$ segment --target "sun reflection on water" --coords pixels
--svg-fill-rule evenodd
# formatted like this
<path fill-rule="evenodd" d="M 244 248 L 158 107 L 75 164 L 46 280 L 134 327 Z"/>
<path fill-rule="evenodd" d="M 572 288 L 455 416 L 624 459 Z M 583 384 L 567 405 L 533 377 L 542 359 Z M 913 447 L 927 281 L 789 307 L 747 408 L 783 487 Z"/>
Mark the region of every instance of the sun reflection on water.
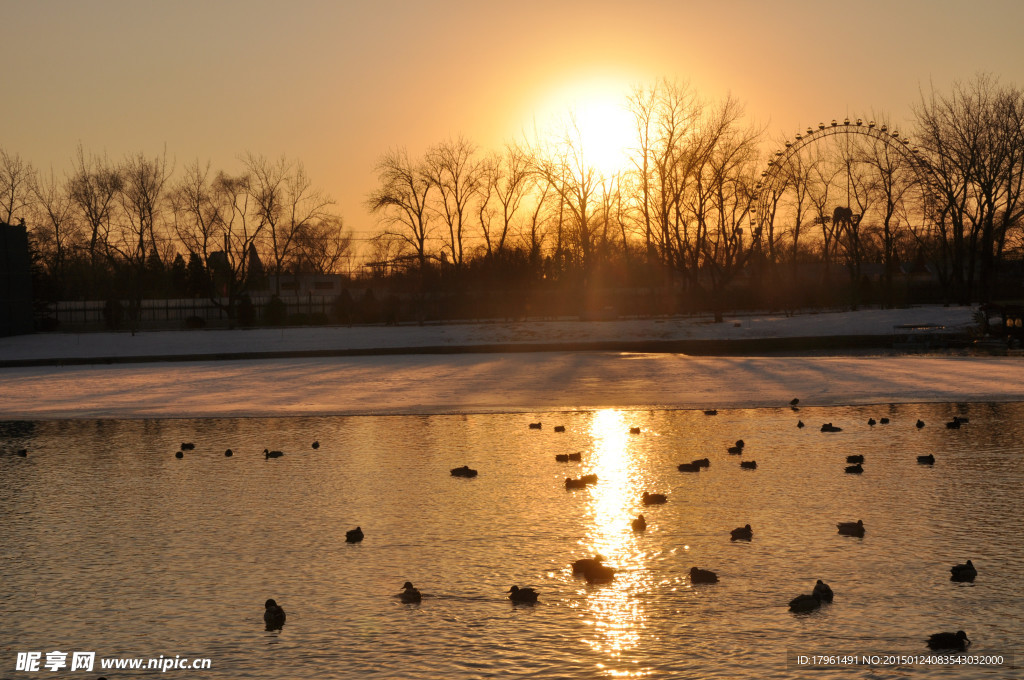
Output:
<path fill-rule="evenodd" d="M 649 571 L 646 564 L 647 557 L 630 525 L 639 492 L 638 487 L 643 456 L 629 432 L 629 425 L 620 411 L 609 409 L 594 413 L 591 424 L 593 446 L 591 470 L 598 475 L 598 484 L 593 487 L 589 508 L 589 529 L 581 545 L 583 549 L 603 556 L 606 564 L 619 569 L 611 583 L 589 585 L 581 581 L 580 615 L 592 632 L 582 641 L 595 650 L 613 659 L 638 646 L 646 623 L 644 596 L 651 588 Z M 628 672 L 619 669 L 615 675 L 641 676 L 646 671 Z"/>

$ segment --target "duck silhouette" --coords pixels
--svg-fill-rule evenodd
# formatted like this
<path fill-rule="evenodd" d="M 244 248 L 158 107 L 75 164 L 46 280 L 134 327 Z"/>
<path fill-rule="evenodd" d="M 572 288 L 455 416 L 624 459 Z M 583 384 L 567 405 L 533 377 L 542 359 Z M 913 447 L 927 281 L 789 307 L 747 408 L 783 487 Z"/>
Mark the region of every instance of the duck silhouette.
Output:
<path fill-rule="evenodd" d="M 478 471 L 466 465 L 451 469 L 450 472 L 451 476 L 470 478 L 476 477 L 478 475 Z"/>
<path fill-rule="evenodd" d="M 364 538 L 364 533 L 358 525 L 356 528 L 346 531 L 346 542 L 350 543 L 354 543 L 361 542 Z"/>
<path fill-rule="evenodd" d="M 273 451 L 267 450 L 269 449 L 264 449 L 264 453 L 265 459 L 279 458 L 285 454 L 281 451 L 277 450 Z"/>
<path fill-rule="evenodd" d="M 646 521 L 643 515 L 639 513 L 638 517 L 631 522 L 632 529 L 635 531 L 645 531 L 647 527 Z"/>
<path fill-rule="evenodd" d="M 741 461 L 739 466 L 743 469 L 749 469 L 753 470 L 757 469 L 757 461 Z"/>
<path fill-rule="evenodd" d="M 695 463 L 682 463 L 677 466 L 679 472 L 698 472 L 701 470 L 701 466 Z"/>
<path fill-rule="evenodd" d="M 396 595 L 403 603 L 417 603 L 421 601 L 422 596 L 419 590 L 415 588 L 411 582 L 407 581 L 402 586 L 403 590 Z"/>
<path fill-rule="evenodd" d="M 731 541 L 743 540 L 752 541 L 752 529 L 750 524 L 747 524 L 743 527 L 737 528 L 731 531 Z"/>
<path fill-rule="evenodd" d="M 718 577 L 715 572 L 708 570 L 704 570 L 695 566 L 690 569 L 690 575 L 691 583 L 696 584 L 703 584 L 718 583 Z"/>
<path fill-rule="evenodd" d="M 858 463 L 854 465 L 846 466 L 845 473 L 852 474 L 859 474 L 863 473 L 863 469 L 862 465 Z"/>
<path fill-rule="evenodd" d="M 556 432 L 561 433 L 566 431 L 566 429 L 564 425 L 558 425 L 553 428 L 554 432 Z"/>
<path fill-rule="evenodd" d="M 520 588 L 514 584 L 508 591 L 508 599 L 515 603 L 530 604 L 535 604 L 538 600 L 538 593 L 532 588 Z"/>
<path fill-rule="evenodd" d="M 707 458 L 703 458 L 701 459 L 692 460 L 692 464 L 705 468 L 710 468 L 710 460 Z"/>
<path fill-rule="evenodd" d="M 642 503 L 645 505 L 650 505 L 663 504 L 667 502 L 667 497 L 663 494 L 652 494 L 645 491 L 642 495 Z"/>
<path fill-rule="evenodd" d="M 935 463 L 935 456 L 932 454 L 928 454 L 926 455 L 921 455 L 917 456 L 917 462 L 921 464 L 932 465 Z"/>
<path fill-rule="evenodd" d="M 279 606 L 274 599 L 268 599 L 265 603 L 264 621 L 267 631 L 282 629 L 286 619 L 286 615 L 282 607 Z"/>
<path fill-rule="evenodd" d="M 842 535 L 859 537 L 863 537 L 865 534 L 865 528 L 861 519 L 856 522 L 845 522 L 837 523 L 838 533 Z"/>
<path fill-rule="evenodd" d="M 834 598 L 834 594 L 829 585 L 824 583 L 821 579 L 818 579 L 814 588 L 812 594 L 817 597 L 823 602 L 831 603 Z"/>
<path fill-rule="evenodd" d="M 927 646 L 933 650 L 964 650 L 971 642 L 964 631 L 960 630 L 955 633 L 945 632 L 937 633 L 930 636 L 926 642 Z"/>
<path fill-rule="evenodd" d="M 822 603 L 821 598 L 814 595 L 802 594 L 791 600 L 788 604 L 790 611 L 800 613 L 812 611 L 820 608 Z"/>
<path fill-rule="evenodd" d="M 920 429 L 926 426 L 923 420 L 918 419 L 916 422 L 916 426 L 919 430 Z"/>
<path fill-rule="evenodd" d="M 865 459 L 863 455 L 850 455 L 846 457 L 846 462 L 850 464 L 859 464 L 863 463 Z"/>
<path fill-rule="evenodd" d="M 318 440 L 312 442 L 311 447 L 312 449 L 316 450 L 320 448 L 320 444 Z"/>
<path fill-rule="evenodd" d="M 951 580 L 961 582 L 973 582 L 977 575 L 977 571 L 970 559 L 968 559 L 966 563 L 955 565 L 950 569 L 951 575 Z"/>

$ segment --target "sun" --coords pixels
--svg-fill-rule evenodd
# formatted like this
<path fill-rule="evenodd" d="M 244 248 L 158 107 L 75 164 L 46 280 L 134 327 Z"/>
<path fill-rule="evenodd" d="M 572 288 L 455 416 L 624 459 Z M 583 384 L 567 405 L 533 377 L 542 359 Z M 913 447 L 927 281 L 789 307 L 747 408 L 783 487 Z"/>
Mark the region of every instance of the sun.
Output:
<path fill-rule="evenodd" d="M 581 154 L 583 162 L 605 178 L 623 173 L 631 167 L 630 152 L 635 146 L 635 121 L 627 106 L 627 93 L 607 83 L 597 82 L 581 82 L 572 87 L 559 88 L 558 92 L 548 97 L 538 112 L 540 121 L 544 121 L 548 136 L 555 138 L 569 138 Z"/>

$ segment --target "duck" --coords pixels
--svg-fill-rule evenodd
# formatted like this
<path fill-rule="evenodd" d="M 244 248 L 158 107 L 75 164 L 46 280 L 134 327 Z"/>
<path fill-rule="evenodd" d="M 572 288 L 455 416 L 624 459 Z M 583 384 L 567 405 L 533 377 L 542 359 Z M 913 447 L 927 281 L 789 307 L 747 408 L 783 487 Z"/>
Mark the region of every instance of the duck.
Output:
<path fill-rule="evenodd" d="M 890 419 L 887 417 L 884 417 L 880 418 L 879 423 L 884 425 L 890 423 Z"/>
<path fill-rule="evenodd" d="M 320 448 L 320 444 L 318 440 L 316 440 L 312 442 L 311 447 L 312 449 L 316 450 Z"/>
<path fill-rule="evenodd" d="M 700 459 L 692 460 L 692 464 L 705 468 L 709 468 L 710 462 L 708 458 L 704 458 Z"/>
<path fill-rule="evenodd" d="M 843 522 L 837 523 L 838 533 L 843 535 L 861 537 L 865 536 L 865 528 L 861 519 L 856 522 Z"/>
<path fill-rule="evenodd" d="M 718 413 L 717 409 L 708 409 L 710 410 L 705 410 L 703 411 L 704 415 L 709 416 L 714 416 L 718 415 Z"/>
<path fill-rule="evenodd" d="M 470 468 L 466 465 L 449 470 L 451 475 L 452 476 L 470 478 L 478 476 L 478 471 L 474 469 Z"/>
<path fill-rule="evenodd" d="M 714 571 L 700 569 L 695 566 L 690 569 L 690 575 L 691 583 L 696 584 L 717 583 L 719 579 Z"/>
<path fill-rule="evenodd" d="M 977 577 L 977 571 L 970 559 L 968 559 L 966 563 L 955 565 L 950 569 L 951 575 L 951 580 L 961 582 L 971 582 Z"/>
<path fill-rule="evenodd" d="M 596 484 L 598 480 L 598 477 L 596 473 L 591 473 L 580 476 L 580 480 L 584 482 L 584 484 Z"/>
<path fill-rule="evenodd" d="M 564 425 L 558 425 L 553 428 L 554 432 L 559 432 L 559 433 L 567 431 Z"/>
<path fill-rule="evenodd" d="M 631 427 L 629 431 L 630 434 L 640 434 L 641 432 L 641 428 L 639 427 Z"/>
<path fill-rule="evenodd" d="M 945 424 L 946 429 L 960 429 L 962 423 L 956 418 L 953 419 Z"/>
<path fill-rule="evenodd" d="M 615 568 L 602 564 L 598 564 L 592 566 L 582 573 L 589 583 L 606 582 L 612 580 L 617 570 Z"/>
<path fill-rule="evenodd" d="M 181 450 L 185 451 L 186 450 L 192 450 L 195 448 L 195 444 L 191 442 L 183 442 L 181 445 Z"/>
<path fill-rule="evenodd" d="M 926 455 L 921 455 L 917 456 L 917 462 L 920 464 L 933 465 L 935 462 L 935 456 L 932 454 L 928 454 Z"/>
<path fill-rule="evenodd" d="M 631 526 L 634 531 L 645 531 L 647 527 L 647 523 L 643 515 L 639 513 L 638 517 L 631 522 Z"/>
<path fill-rule="evenodd" d="M 823 432 L 833 433 L 842 431 L 842 428 L 835 426 L 830 422 L 822 425 L 820 431 Z"/>
<path fill-rule="evenodd" d="M 737 528 L 731 531 L 731 541 L 743 540 L 752 541 L 752 529 L 750 524 L 747 524 L 743 527 Z"/>
<path fill-rule="evenodd" d="M 184 456 L 183 452 L 181 451 L 179 451 L 175 453 L 175 457 L 178 459 L 182 459 Z"/>
<path fill-rule="evenodd" d="M 945 632 L 937 633 L 930 636 L 926 642 L 927 646 L 933 650 L 964 650 L 971 642 L 964 631 L 960 630 L 955 633 Z"/>
<path fill-rule="evenodd" d="M 799 403 L 799 398 L 793 398 L 789 403 L 790 406 L 797 406 Z"/>
<path fill-rule="evenodd" d="M 286 620 L 286 615 L 282 607 L 278 605 L 274 599 L 268 599 L 265 603 L 264 621 L 267 630 L 281 630 Z"/>
<path fill-rule="evenodd" d="M 538 429 L 538 430 L 542 428 L 542 423 L 540 422 L 536 422 L 538 423 L 530 423 L 529 425 L 529 429 Z"/>
<path fill-rule="evenodd" d="M 573 453 L 568 453 L 568 460 L 571 462 L 580 462 L 582 457 L 581 452 L 577 452 Z"/>
<path fill-rule="evenodd" d="M 916 426 L 919 430 L 920 429 L 926 426 L 923 420 L 918 419 L 916 422 Z"/>
<path fill-rule="evenodd" d="M 232 449 L 229 448 L 225 450 L 224 455 L 226 457 L 232 457 L 233 453 Z"/>
<path fill-rule="evenodd" d="M 356 528 L 346 531 L 346 542 L 350 543 L 354 543 L 361 542 L 364 538 L 364 533 L 358 525 Z"/>
<path fill-rule="evenodd" d="M 532 604 L 536 603 L 538 600 L 538 593 L 532 588 L 520 588 L 514 584 L 508 591 L 508 599 L 515 603 Z"/>
<path fill-rule="evenodd" d="M 698 472 L 701 470 L 701 466 L 695 463 L 682 463 L 677 466 L 679 472 Z"/>
<path fill-rule="evenodd" d="M 19 449 L 16 453 L 17 456 L 22 457 L 27 457 L 27 449 Z"/>
<path fill-rule="evenodd" d="M 859 464 L 863 463 L 865 459 L 863 455 L 850 455 L 846 457 L 846 462 L 850 464 Z"/>
<path fill-rule="evenodd" d="M 411 582 L 407 581 L 402 586 L 403 590 L 396 595 L 403 603 L 417 603 L 421 601 L 422 596 L 419 590 L 415 588 Z"/>
<path fill-rule="evenodd" d="M 602 563 L 605 557 L 596 554 L 593 558 L 583 558 L 576 560 L 571 564 L 572 572 L 575 575 L 583 574 L 589 569 Z"/>
<path fill-rule="evenodd" d="M 802 420 L 798 420 L 797 427 L 799 429 L 801 429 L 805 427 L 805 425 Z"/>
<path fill-rule="evenodd" d="M 757 469 L 757 461 L 741 461 L 739 466 L 743 469 L 753 469 L 751 470 Z"/>
<path fill-rule="evenodd" d="M 583 479 L 566 478 L 564 483 L 566 490 L 581 489 L 585 488 L 587 484 Z"/>
<path fill-rule="evenodd" d="M 867 422 L 868 426 L 872 426 L 876 425 L 876 422 L 874 418 L 869 418 Z"/>
<path fill-rule="evenodd" d="M 863 468 L 861 464 L 856 464 L 854 465 L 850 465 L 845 467 L 845 473 L 852 474 L 859 474 L 863 473 Z"/>
<path fill-rule="evenodd" d="M 824 583 L 821 579 L 818 579 L 813 590 L 812 595 L 816 596 L 823 602 L 831 603 L 834 598 L 834 594 L 829 585 Z"/>
<path fill-rule="evenodd" d="M 264 453 L 265 459 L 278 458 L 285 454 L 281 451 L 269 451 L 268 449 L 264 449 Z"/>
<path fill-rule="evenodd" d="M 814 595 L 802 594 L 791 600 L 788 604 L 790 611 L 799 613 L 817 610 L 821 607 L 821 598 Z"/>
<path fill-rule="evenodd" d="M 743 451 L 742 447 L 732 446 L 727 449 L 727 452 L 732 455 L 741 455 Z"/>
<path fill-rule="evenodd" d="M 645 505 L 650 505 L 663 504 L 667 502 L 667 497 L 663 494 L 652 494 L 645 491 L 642 495 L 642 503 Z"/>
<path fill-rule="evenodd" d="M 569 455 L 567 454 L 557 454 L 556 453 L 555 458 L 557 462 L 569 462 Z"/>

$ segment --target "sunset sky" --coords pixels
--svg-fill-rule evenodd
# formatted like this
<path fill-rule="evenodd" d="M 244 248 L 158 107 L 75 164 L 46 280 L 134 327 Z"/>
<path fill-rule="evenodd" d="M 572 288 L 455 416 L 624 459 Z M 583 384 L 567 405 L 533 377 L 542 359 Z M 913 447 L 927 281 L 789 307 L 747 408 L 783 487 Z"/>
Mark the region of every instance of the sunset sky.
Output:
<path fill-rule="evenodd" d="M 545 126 L 574 106 L 584 121 L 590 111 L 614 111 L 633 85 L 667 77 L 689 82 L 694 90 L 713 100 L 730 93 L 745 104 L 749 119 L 776 138 L 846 114 L 906 121 L 922 90 L 947 90 L 952 82 L 990 71 L 1005 84 L 1024 85 L 1024 49 L 1019 40 L 1024 4 L 1016 0 L 880 2 L 727 2 L 647 1 L 633 2 L 534 0 L 500 3 L 459 1 L 285 2 L 263 0 L 147 2 L 108 0 L 57 2 L 0 1 L 3 20 L 0 145 L 44 170 L 66 171 L 76 146 L 117 159 L 132 151 L 155 155 L 165 147 L 177 169 L 198 158 L 230 172 L 240 168 L 236 156 L 245 152 L 301 159 L 315 183 L 333 196 L 347 224 L 363 237 L 378 228 L 362 203 L 375 184 L 374 163 L 389 147 L 406 146 L 414 156 L 447 137 L 462 134 L 489 150 Z"/>

